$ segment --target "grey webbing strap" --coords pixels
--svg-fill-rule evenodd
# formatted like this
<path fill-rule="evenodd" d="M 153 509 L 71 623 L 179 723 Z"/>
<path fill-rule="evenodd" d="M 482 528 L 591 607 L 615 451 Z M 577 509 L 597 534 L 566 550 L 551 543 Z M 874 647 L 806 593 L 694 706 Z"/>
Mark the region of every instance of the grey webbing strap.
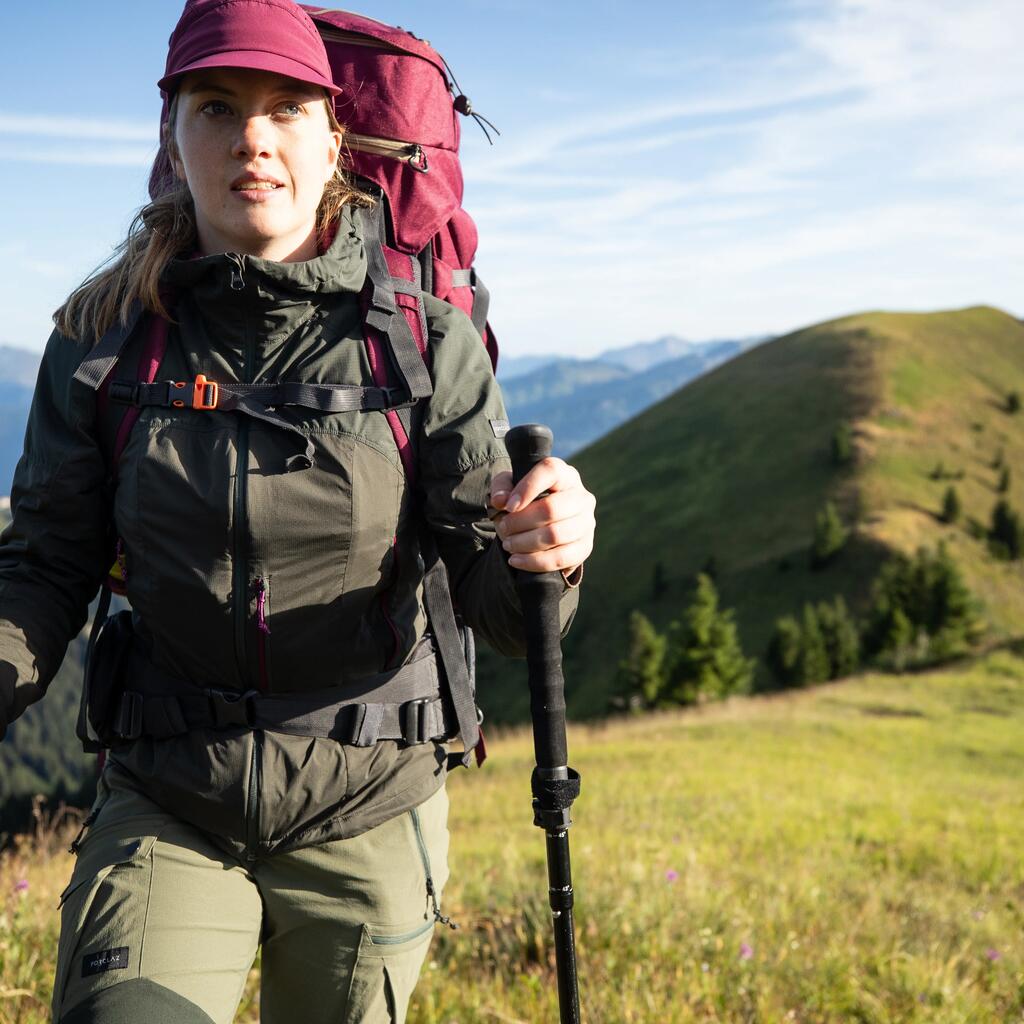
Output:
<path fill-rule="evenodd" d="M 482 338 L 485 338 L 487 320 L 490 302 L 490 296 L 489 291 L 474 270 L 470 270 L 471 282 L 474 288 L 474 293 L 471 317 L 473 323 Z"/>
<path fill-rule="evenodd" d="M 395 298 L 394 280 L 391 276 L 384 253 L 381 226 L 383 211 L 382 203 L 378 202 L 373 209 L 362 208 L 358 211 L 363 225 L 364 243 L 368 264 L 367 273 L 371 284 L 370 295 L 370 306 L 365 318 L 368 325 L 387 337 L 397 372 L 410 401 L 428 397 L 433 393 L 433 386 L 425 364 L 404 314 L 398 307 Z"/>
<path fill-rule="evenodd" d="M 100 596 L 90 632 L 85 661 L 85 668 L 79 712 L 76 727 L 76 735 L 83 744 L 84 751 L 94 753 L 102 749 L 99 739 L 92 730 L 88 715 L 90 670 L 90 663 L 93 658 L 97 640 L 108 617 L 111 598 L 111 590 L 105 584 L 101 589 Z"/>
<path fill-rule="evenodd" d="M 137 300 L 132 306 L 127 322 L 123 323 L 119 320 L 109 329 L 83 359 L 74 375 L 74 379 L 87 385 L 94 390 L 99 390 L 115 366 L 131 335 L 143 314 L 143 306 Z"/>
<path fill-rule="evenodd" d="M 392 277 L 392 284 L 395 292 L 405 294 L 416 296 L 420 295 L 422 288 L 417 282 L 410 281 L 402 278 Z"/>
<path fill-rule="evenodd" d="M 421 543 L 427 568 L 424 578 L 424 599 L 428 616 L 443 664 L 450 694 L 456 714 L 463 747 L 462 755 L 453 755 L 461 765 L 468 767 L 474 749 L 480 740 L 479 723 L 466 660 L 466 649 L 456 623 L 447 573 L 429 529 L 422 529 Z"/>
<path fill-rule="evenodd" d="M 473 283 L 473 272 L 469 269 L 453 269 L 451 273 L 451 284 L 453 288 L 460 287 L 471 287 Z"/>

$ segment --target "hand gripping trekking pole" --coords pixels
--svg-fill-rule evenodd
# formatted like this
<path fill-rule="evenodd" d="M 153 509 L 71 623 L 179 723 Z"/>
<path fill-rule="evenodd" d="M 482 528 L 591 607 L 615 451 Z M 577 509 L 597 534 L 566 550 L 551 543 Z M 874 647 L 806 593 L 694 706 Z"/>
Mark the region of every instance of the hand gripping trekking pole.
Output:
<path fill-rule="evenodd" d="M 571 804 L 580 791 L 579 773 L 568 767 L 563 673 L 560 643 L 559 599 L 564 589 L 563 577 L 558 571 L 541 573 L 517 570 L 515 576 L 525 624 L 529 686 L 536 764 L 532 778 L 534 824 L 545 830 L 546 838 L 550 906 L 552 911 L 561 1024 L 578 1024 L 580 1018 L 573 917 L 573 894 L 568 836 Z M 532 467 L 551 454 L 553 435 L 546 426 L 531 424 L 515 427 L 506 434 L 505 443 L 513 464 L 513 480 L 516 485 Z"/>

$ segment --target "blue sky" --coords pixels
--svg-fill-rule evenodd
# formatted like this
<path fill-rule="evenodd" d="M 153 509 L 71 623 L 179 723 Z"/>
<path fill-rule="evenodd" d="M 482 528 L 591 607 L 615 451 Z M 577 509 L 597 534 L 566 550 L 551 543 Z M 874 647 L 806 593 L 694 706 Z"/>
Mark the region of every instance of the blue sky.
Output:
<path fill-rule="evenodd" d="M 447 58 L 476 107 L 503 130 L 494 147 L 464 122 L 465 204 L 480 226 L 479 270 L 493 292 L 493 319 L 504 352 L 594 354 L 605 348 L 672 332 L 695 340 L 778 332 L 868 309 L 927 310 L 990 303 L 1024 317 L 1020 278 L 1024 263 L 1024 77 L 1019 70 L 1024 8 L 1020 0 L 708 0 L 671 2 L 602 0 L 450 0 L 440 5 L 383 0 L 359 9 L 428 37 Z M 159 76 L 181 1 L 38 0 L 5 9 L 0 85 L 0 254 L 8 271 L 0 281 L 0 342 L 40 349 L 50 330 L 50 312 L 121 237 L 140 203 L 156 139 Z"/>

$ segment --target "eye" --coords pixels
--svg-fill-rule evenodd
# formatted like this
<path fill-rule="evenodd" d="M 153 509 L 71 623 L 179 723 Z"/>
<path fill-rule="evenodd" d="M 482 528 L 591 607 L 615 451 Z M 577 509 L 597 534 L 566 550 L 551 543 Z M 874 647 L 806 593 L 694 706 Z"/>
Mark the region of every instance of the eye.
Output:
<path fill-rule="evenodd" d="M 299 102 L 293 101 L 288 101 L 281 104 L 280 110 L 288 117 L 296 117 L 301 116 L 304 112 L 304 108 Z"/>
<path fill-rule="evenodd" d="M 214 115 L 230 114 L 230 108 L 223 100 L 215 99 L 202 103 L 199 108 L 199 112 L 208 113 Z"/>

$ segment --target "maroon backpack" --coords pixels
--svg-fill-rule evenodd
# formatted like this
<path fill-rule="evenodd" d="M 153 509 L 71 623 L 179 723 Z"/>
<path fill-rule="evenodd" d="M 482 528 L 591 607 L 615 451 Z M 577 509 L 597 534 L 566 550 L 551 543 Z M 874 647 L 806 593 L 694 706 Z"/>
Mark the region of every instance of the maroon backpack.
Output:
<path fill-rule="evenodd" d="M 473 268 L 478 236 L 474 222 L 462 208 L 463 180 L 459 158 L 460 114 L 484 122 L 458 88 L 446 62 L 428 43 L 403 30 L 353 13 L 305 6 L 323 37 L 335 81 L 343 90 L 334 103 L 339 121 L 345 128 L 351 169 L 379 201 L 372 211 L 361 210 L 369 267 L 362 299 L 367 352 L 375 383 L 383 394 L 399 394 L 393 408 L 383 407 L 410 483 L 416 482 L 411 405 L 432 393 L 426 365 L 426 323 L 422 292 L 428 292 L 469 314 L 496 369 L 498 345 L 487 321 L 488 293 Z M 75 376 L 98 391 L 99 415 L 111 440 L 112 475 L 141 410 L 138 394 L 156 381 L 167 344 L 167 322 L 151 316 L 137 366 L 120 369 L 115 382 L 113 371 L 142 314 L 140 310 L 127 325 L 116 325 L 94 348 Z M 421 532 L 426 610 L 438 645 L 464 744 L 463 764 L 473 749 L 478 763 L 486 756 L 475 701 L 472 633 L 457 618 L 445 569 L 429 532 Z M 195 408 L 225 408 L 212 381 L 175 383 L 182 390 L 179 402 Z M 161 146 L 150 175 L 149 192 L 155 199 L 174 181 L 167 153 Z M 123 559 L 121 545 L 95 621 L 101 629 L 111 592 L 123 592 Z M 248 386 L 231 386 L 231 399 L 240 405 L 252 399 Z M 78 732 L 89 750 L 96 747 L 87 736 L 85 693 Z M 347 385 L 326 385 L 321 388 L 333 400 Z M 115 423 L 110 411 L 114 405 L 128 405 Z M 128 391 L 126 380 L 135 385 L 131 402 L 117 396 Z M 385 618 L 390 594 L 380 595 Z M 100 632 L 95 627 L 90 652 Z"/>

